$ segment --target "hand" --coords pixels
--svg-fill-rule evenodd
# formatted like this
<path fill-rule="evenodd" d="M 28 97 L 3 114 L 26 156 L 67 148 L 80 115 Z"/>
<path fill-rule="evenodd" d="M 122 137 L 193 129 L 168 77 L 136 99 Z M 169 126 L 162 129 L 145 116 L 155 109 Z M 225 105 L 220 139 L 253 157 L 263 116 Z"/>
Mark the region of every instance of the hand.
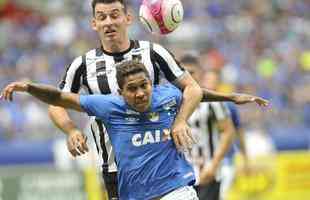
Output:
<path fill-rule="evenodd" d="M 7 101 L 12 101 L 13 99 L 13 92 L 15 91 L 26 92 L 28 89 L 28 84 L 23 82 L 14 82 L 10 84 L 5 87 L 2 92 L 0 96 L 0 99 L 9 100 Z"/>
<path fill-rule="evenodd" d="M 200 174 L 199 181 L 200 179 L 200 184 L 203 185 L 209 184 L 211 182 L 215 179 L 217 168 L 211 164 L 212 165 L 209 165 L 203 168 Z"/>
<path fill-rule="evenodd" d="M 192 135 L 191 130 L 186 121 L 182 120 L 178 120 L 176 119 L 172 127 L 172 137 L 176 146 L 178 150 L 182 150 L 191 149 L 192 145 L 195 143 L 196 143 Z"/>
<path fill-rule="evenodd" d="M 269 101 L 260 97 L 255 96 L 246 94 L 235 93 L 233 99 L 233 101 L 237 104 L 243 104 L 248 103 L 255 102 L 260 106 L 267 106 L 269 105 Z"/>
<path fill-rule="evenodd" d="M 74 157 L 79 156 L 83 154 L 84 154 L 89 151 L 87 144 L 87 136 L 83 135 L 79 130 L 75 130 L 75 131 L 69 134 L 67 140 L 67 147 L 69 151 Z"/>

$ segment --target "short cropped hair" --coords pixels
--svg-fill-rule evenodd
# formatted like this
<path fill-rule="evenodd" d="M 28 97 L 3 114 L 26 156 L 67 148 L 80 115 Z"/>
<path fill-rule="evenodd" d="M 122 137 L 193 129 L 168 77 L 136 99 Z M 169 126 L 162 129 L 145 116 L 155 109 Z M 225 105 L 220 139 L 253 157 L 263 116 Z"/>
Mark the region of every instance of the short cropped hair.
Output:
<path fill-rule="evenodd" d="M 189 64 L 194 64 L 200 68 L 200 64 L 198 56 L 197 56 L 193 54 L 187 54 L 183 55 L 180 59 L 180 61 L 182 64 L 191 63 Z"/>
<path fill-rule="evenodd" d="M 138 61 L 134 60 L 126 60 L 128 61 L 123 61 L 115 65 L 117 73 L 116 74 L 117 82 L 121 90 L 122 89 L 123 89 L 125 82 L 125 80 L 128 76 L 133 75 L 139 73 L 144 73 L 149 80 L 150 78 L 150 76 L 144 64 Z"/>
<path fill-rule="evenodd" d="M 92 5 L 93 16 L 95 16 L 95 8 L 98 2 L 99 3 L 110 4 L 110 3 L 119 2 L 124 6 L 124 11 L 127 12 L 127 7 L 126 0 L 92 0 L 91 7 Z"/>

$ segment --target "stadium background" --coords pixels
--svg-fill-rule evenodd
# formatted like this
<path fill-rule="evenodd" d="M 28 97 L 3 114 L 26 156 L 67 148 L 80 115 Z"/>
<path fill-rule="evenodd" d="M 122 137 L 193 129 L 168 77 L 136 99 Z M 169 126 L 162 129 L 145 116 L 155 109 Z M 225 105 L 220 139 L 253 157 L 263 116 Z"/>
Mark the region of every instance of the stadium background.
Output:
<path fill-rule="evenodd" d="M 261 109 L 254 105 L 239 106 L 242 120 L 246 133 L 246 141 L 254 171 L 251 175 L 244 175 L 241 170 L 232 188 L 230 199 L 273 200 L 306 200 L 310 195 L 310 158 L 309 154 L 310 136 L 310 1 L 304 0 L 192 0 L 182 0 L 185 12 L 183 24 L 173 33 L 166 37 L 149 35 L 137 20 L 130 30 L 132 38 L 149 39 L 164 45 L 179 57 L 185 52 L 203 52 L 201 59 L 205 67 L 210 67 L 221 71 L 223 81 L 219 88 L 223 92 L 238 91 L 259 95 L 270 100 L 271 108 Z M 94 152 L 77 159 L 72 159 L 66 149 L 64 137 L 51 123 L 47 115 L 46 106 L 35 101 L 27 95 L 18 95 L 13 103 L 0 102 L 0 200 L 35 199 L 84 199 L 97 200 L 100 192 L 99 181 L 96 175 L 96 157 Z M 90 1 L 62 0 L 47 1 L 43 0 L 0 0 L 0 89 L 11 81 L 24 79 L 56 85 L 67 65 L 77 56 L 98 45 L 98 39 L 95 32 L 90 27 L 91 12 Z M 73 117 L 82 129 L 87 126 L 87 117 L 72 113 Z M 131 0 L 130 5 L 137 16 L 140 0 Z"/>

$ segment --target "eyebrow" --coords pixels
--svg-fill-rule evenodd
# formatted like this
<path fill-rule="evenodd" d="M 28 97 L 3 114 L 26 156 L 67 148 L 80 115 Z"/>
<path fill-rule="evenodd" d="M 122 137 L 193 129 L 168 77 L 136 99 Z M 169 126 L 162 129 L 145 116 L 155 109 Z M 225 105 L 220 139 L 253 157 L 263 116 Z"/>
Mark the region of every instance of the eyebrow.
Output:
<path fill-rule="evenodd" d="M 123 7 L 121 8 L 116 8 L 112 9 L 109 13 L 115 12 L 116 11 L 120 12 L 122 8 L 123 10 L 124 8 Z M 96 14 L 107 14 L 103 11 L 96 11 Z"/>

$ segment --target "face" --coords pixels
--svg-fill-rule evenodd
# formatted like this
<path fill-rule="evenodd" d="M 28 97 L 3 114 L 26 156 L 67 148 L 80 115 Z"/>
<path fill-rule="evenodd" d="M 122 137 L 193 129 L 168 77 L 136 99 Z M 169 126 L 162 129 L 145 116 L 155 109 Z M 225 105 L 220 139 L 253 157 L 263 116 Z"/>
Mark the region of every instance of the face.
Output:
<path fill-rule="evenodd" d="M 199 83 L 201 82 L 202 74 L 202 70 L 198 67 L 200 66 L 196 66 L 196 64 L 192 63 L 183 63 L 184 68 L 188 71 L 195 80 L 195 81 Z"/>
<path fill-rule="evenodd" d="M 152 88 L 151 81 L 147 78 L 145 74 L 143 72 L 131 75 L 126 78 L 125 77 L 125 82 L 123 88 L 120 92 L 123 97 L 128 104 L 132 107 L 139 112 L 144 112 L 149 108 L 151 104 L 151 100 Z"/>
<path fill-rule="evenodd" d="M 207 88 L 208 89 L 212 90 L 216 90 L 218 86 L 219 82 L 219 75 L 215 72 L 209 71 L 211 72 L 206 72 L 203 76 L 202 82 L 203 86 Z"/>
<path fill-rule="evenodd" d="M 126 14 L 124 8 L 124 6 L 119 2 L 115 2 L 107 4 L 103 3 L 97 3 L 95 7 L 95 15 L 92 20 L 92 28 L 96 31 L 97 31 L 102 42 L 106 44 L 112 42 L 120 42 L 128 40 L 128 35 L 127 31 L 128 27 L 132 22 L 132 18 L 130 14 Z"/>

